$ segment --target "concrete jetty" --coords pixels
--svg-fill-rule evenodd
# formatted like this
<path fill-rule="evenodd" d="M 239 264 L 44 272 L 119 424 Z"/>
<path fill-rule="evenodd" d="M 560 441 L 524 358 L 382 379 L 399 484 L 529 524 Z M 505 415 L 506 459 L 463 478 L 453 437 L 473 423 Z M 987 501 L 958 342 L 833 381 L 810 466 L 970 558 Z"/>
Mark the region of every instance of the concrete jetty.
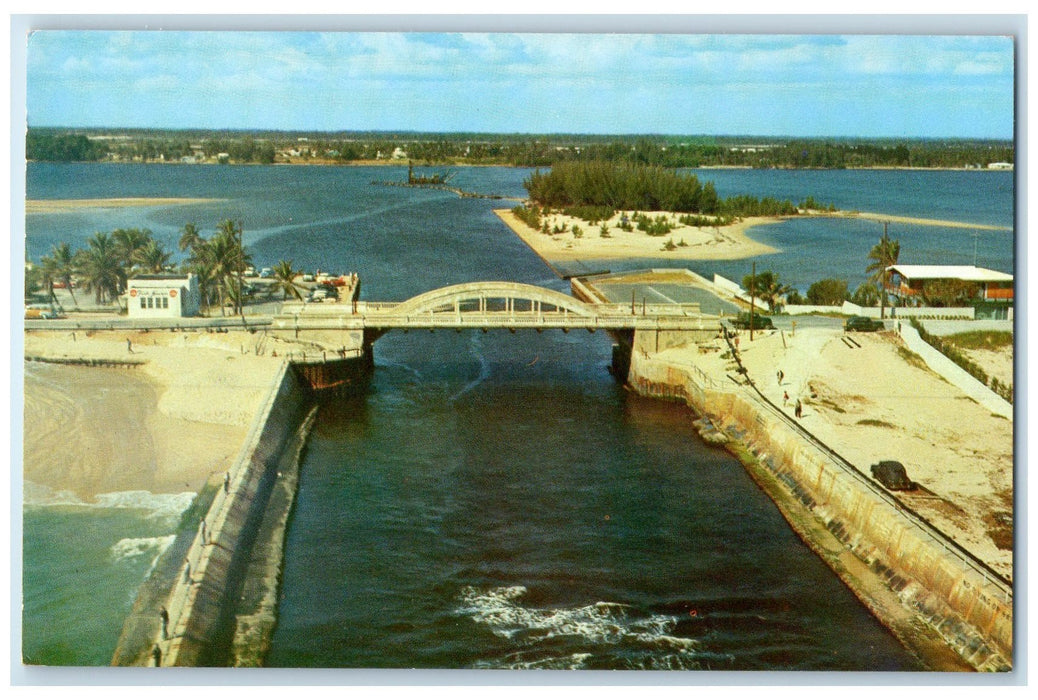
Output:
<path fill-rule="evenodd" d="M 644 340 L 632 349 L 628 385 L 642 395 L 684 401 L 699 415 L 709 419 L 711 432 L 723 434 L 725 445 L 744 462 L 754 478 L 779 506 L 789 523 L 894 634 L 941 670 L 966 668 L 987 671 L 1005 671 L 1012 668 L 1013 632 L 1013 589 L 1010 583 L 915 514 L 829 448 L 814 439 L 756 391 L 741 372 L 738 383 L 714 376 L 697 366 L 695 353 L 688 353 L 681 363 L 655 357 L 655 350 Z M 738 356 L 733 344 L 728 350 Z"/>
<path fill-rule="evenodd" d="M 180 562 L 170 591 L 151 614 L 144 645 L 139 624 L 126 628 L 113 662 L 118 665 L 195 666 L 225 665 L 235 626 L 233 613 L 257 532 L 285 455 L 298 455 L 298 446 L 304 438 L 312 403 L 310 394 L 286 360 L 282 364 L 265 404 L 257 416 L 235 463 L 218 485 L 212 501 Z"/>

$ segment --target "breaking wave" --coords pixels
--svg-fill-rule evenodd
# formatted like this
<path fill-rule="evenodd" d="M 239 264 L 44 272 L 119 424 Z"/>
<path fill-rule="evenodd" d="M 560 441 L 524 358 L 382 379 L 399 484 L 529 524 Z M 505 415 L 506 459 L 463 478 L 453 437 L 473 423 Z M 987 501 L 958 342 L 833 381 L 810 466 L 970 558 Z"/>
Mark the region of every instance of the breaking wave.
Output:
<path fill-rule="evenodd" d="M 47 507 L 68 506 L 84 508 L 113 509 L 133 509 L 145 511 L 148 518 L 177 518 L 189 507 L 196 496 L 195 492 L 184 492 L 172 494 L 154 493 L 142 490 L 113 492 L 99 494 L 91 501 L 85 501 L 69 490 L 56 490 L 26 480 L 23 485 L 23 504 L 28 507 Z"/>
<path fill-rule="evenodd" d="M 455 612 L 489 628 L 495 636 L 506 639 L 516 648 L 499 659 L 480 663 L 479 667 L 502 667 L 518 669 L 570 669 L 593 668 L 600 663 L 615 668 L 617 661 L 630 668 L 687 669 L 700 667 L 697 640 L 673 635 L 678 620 L 675 616 L 658 614 L 639 615 L 631 606 L 612 602 L 600 602 L 573 608 L 540 608 L 524 606 L 520 600 L 528 590 L 523 586 L 480 588 L 468 586 L 462 589 L 458 606 Z"/>
<path fill-rule="evenodd" d="M 162 555 L 175 539 L 175 534 L 155 537 L 124 538 L 120 540 L 110 548 L 112 559 L 116 563 L 143 557 L 151 557 L 145 577 L 149 576 Z"/>

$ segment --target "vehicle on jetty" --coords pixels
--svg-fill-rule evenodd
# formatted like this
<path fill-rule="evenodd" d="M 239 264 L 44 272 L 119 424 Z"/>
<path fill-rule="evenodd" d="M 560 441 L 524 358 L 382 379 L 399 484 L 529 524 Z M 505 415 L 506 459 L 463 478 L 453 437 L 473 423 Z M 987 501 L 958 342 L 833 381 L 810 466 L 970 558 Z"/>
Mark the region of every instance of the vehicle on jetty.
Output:
<path fill-rule="evenodd" d="M 770 317 L 748 312 L 743 312 L 729 322 L 734 328 L 745 329 L 762 330 L 775 328 Z"/>
<path fill-rule="evenodd" d="M 884 322 L 861 316 L 854 316 L 847 320 L 844 327 L 845 331 L 849 332 L 853 331 L 870 332 L 881 330 L 884 328 Z"/>

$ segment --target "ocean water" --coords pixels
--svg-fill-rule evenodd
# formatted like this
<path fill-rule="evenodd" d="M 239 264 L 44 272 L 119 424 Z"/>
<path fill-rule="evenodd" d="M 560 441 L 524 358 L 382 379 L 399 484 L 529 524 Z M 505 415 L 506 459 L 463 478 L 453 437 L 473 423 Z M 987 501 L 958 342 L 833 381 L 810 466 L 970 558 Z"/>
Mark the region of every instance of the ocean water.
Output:
<path fill-rule="evenodd" d="M 103 494 L 94 502 L 86 503 L 68 494 L 55 494 L 30 484 L 23 511 L 22 610 L 22 658 L 27 665 L 64 666 L 108 666 L 124 622 L 132 608 L 138 587 L 145 581 L 160 556 L 173 541 L 179 517 L 195 497 L 192 493 L 161 495 L 138 492 Z"/>
<path fill-rule="evenodd" d="M 390 333 L 375 345 L 376 369 L 368 393 L 322 407 L 303 465 L 296 509 L 290 524 L 279 620 L 268 665 L 283 667 L 911 670 L 921 668 L 789 529 L 775 508 L 727 453 L 701 443 L 681 406 L 640 399 L 625 392 L 606 372 L 612 340 L 605 333 L 501 333 Z M 130 226 L 149 228 L 172 248 L 188 220 L 210 233 L 222 218 L 240 219 L 257 266 L 292 258 L 296 267 L 360 273 L 365 300 L 400 300 L 443 285 L 482 279 L 504 279 L 569 289 L 491 213 L 509 202 L 461 199 L 445 192 L 373 186 L 372 180 L 404 179 L 407 168 L 29 164 L 29 198 L 208 197 L 219 201 L 202 204 L 27 216 L 27 250 L 33 259 L 64 239 L 77 246 L 95 231 Z M 94 625 L 91 614 L 63 601 L 102 590 L 92 572 L 118 568 L 113 545 L 172 535 L 142 512 L 120 524 L 126 510 L 31 507 L 25 510 L 25 646 L 48 663 L 107 664 L 125 611 L 149 564 L 149 552 L 134 556 L 134 574 L 103 588 L 114 603 L 106 629 L 93 633 L 98 651 L 61 642 L 68 620 Z M 1012 226 L 1012 173 L 700 171 L 724 195 L 740 192 L 817 200 L 852 209 Z M 756 262 L 802 288 L 824 275 L 864 280 L 865 254 L 883 232 L 878 223 L 812 220 L 759 228 L 751 233 L 782 250 Z M 891 225 L 905 262 L 973 262 L 972 230 Z M 523 169 L 461 167 L 451 183 L 466 190 L 522 197 Z M 1013 234 L 1008 231 L 978 235 L 978 263 L 1013 270 Z M 742 278 L 751 261 L 689 264 L 697 272 Z M 114 531 L 95 546 L 68 547 L 67 531 Z"/>

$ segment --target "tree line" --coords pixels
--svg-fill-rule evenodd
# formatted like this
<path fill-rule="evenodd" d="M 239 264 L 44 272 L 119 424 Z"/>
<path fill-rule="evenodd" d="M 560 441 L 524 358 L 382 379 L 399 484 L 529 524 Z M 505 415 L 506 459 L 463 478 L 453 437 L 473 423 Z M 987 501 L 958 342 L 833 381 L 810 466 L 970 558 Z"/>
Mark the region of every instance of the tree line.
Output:
<path fill-rule="evenodd" d="M 723 199 L 719 197 L 713 182 L 701 183 L 696 175 L 656 166 L 634 165 L 597 161 L 593 162 L 563 162 L 554 164 L 548 172 L 534 171 L 523 183 L 533 204 L 540 207 L 561 209 L 598 208 L 617 210 L 665 211 L 686 214 L 699 214 L 715 217 L 714 225 L 724 225 L 736 218 L 748 216 L 792 216 L 800 211 L 792 201 L 739 195 Z M 821 208 L 811 197 L 804 201 Z"/>
<path fill-rule="evenodd" d="M 49 301 L 56 304 L 55 287 L 59 284 L 66 288 L 77 306 L 75 291 L 77 286 L 94 295 L 95 304 L 112 304 L 127 288 L 128 280 L 136 275 L 169 273 L 194 274 L 198 280 L 202 305 L 207 312 L 216 304 L 223 314 L 229 308 L 232 314 L 241 314 L 250 290 L 244 280 L 245 270 L 252 265 L 252 257 L 243 243 L 242 223 L 227 219 L 219 223 L 214 233 L 207 238 L 193 223 L 184 224 L 178 244 L 179 250 L 189 255 L 177 268 L 171 264 L 172 253 L 156 240 L 150 230 L 133 228 L 96 233 L 88 239 L 84 248 L 76 250 L 67 242 L 55 244 L 26 275 L 26 299 L 39 291 L 45 293 Z M 302 273 L 293 267 L 292 261 L 281 260 L 272 269 L 271 293 L 281 291 L 284 297 L 301 298 L 300 285 L 295 281 Z"/>
<path fill-rule="evenodd" d="M 420 165 L 460 165 L 471 164 L 545 168 L 561 162 L 603 162 L 671 168 L 692 168 L 716 166 L 763 168 L 812 168 L 931 167 L 958 168 L 1015 161 L 1015 144 L 1004 140 L 936 139 L 901 140 L 881 139 L 785 139 L 773 137 L 735 136 L 514 134 L 387 132 L 316 132 L 102 129 L 33 128 L 28 129 L 26 149 L 28 160 L 55 161 L 88 161 L 112 159 L 176 160 L 200 150 L 210 156 L 227 152 L 230 162 L 263 163 L 282 162 L 286 151 L 298 151 L 298 160 L 343 163 L 388 159 L 397 147 L 405 151 L 409 159 Z"/>

